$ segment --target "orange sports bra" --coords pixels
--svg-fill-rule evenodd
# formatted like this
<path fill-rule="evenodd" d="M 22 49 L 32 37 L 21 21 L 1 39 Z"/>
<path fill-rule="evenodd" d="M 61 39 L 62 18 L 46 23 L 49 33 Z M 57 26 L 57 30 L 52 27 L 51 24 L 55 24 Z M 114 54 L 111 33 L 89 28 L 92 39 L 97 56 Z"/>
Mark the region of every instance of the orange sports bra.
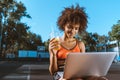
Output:
<path fill-rule="evenodd" d="M 78 44 L 78 41 L 76 39 L 76 45 L 71 49 L 66 49 L 64 46 L 60 45 L 60 48 L 57 53 L 57 58 L 60 59 L 66 59 L 68 53 L 69 54 L 71 52 L 81 52 Z"/>

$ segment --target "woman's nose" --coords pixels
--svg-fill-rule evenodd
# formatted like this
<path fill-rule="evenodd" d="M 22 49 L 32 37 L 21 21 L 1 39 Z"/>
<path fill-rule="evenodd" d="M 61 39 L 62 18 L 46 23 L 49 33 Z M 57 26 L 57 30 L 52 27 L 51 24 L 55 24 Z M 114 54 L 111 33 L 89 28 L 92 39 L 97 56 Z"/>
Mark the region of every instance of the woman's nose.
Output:
<path fill-rule="evenodd" d="M 74 32 L 75 30 L 76 29 L 72 28 L 71 31 Z"/>

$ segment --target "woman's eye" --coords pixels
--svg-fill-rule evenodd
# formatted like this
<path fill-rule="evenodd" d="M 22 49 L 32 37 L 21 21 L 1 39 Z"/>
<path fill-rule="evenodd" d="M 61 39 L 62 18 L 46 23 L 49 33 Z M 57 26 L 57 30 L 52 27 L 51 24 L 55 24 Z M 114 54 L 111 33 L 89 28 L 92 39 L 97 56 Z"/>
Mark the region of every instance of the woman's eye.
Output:
<path fill-rule="evenodd" d="M 72 27 L 70 26 L 66 26 L 70 29 L 72 29 Z"/>
<path fill-rule="evenodd" d="M 78 30 L 80 28 L 75 28 L 75 30 Z"/>

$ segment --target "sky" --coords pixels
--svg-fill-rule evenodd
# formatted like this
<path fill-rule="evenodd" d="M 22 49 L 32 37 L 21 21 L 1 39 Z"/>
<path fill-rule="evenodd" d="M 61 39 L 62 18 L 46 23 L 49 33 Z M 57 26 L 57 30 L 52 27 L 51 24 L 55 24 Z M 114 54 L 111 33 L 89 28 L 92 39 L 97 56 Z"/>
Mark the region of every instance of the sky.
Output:
<path fill-rule="evenodd" d="M 60 15 L 62 10 L 66 7 L 71 7 L 69 6 L 78 4 L 83 7 L 85 7 L 85 10 L 88 16 L 88 26 L 87 31 L 93 33 L 98 33 L 100 35 L 104 35 L 108 36 L 108 32 L 112 30 L 112 26 L 115 24 L 117 24 L 117 21 L 120 20 L 120 0 L 18 0 L 16 1 L 21 1 L 25 6 L 27 9 L 27 13 L 32 17 L 31 19 L 25 18 L 22 19 L 22 22 L 26 23 L 29 27 L 30 25 L 30 31 L 37 34 L 38 35 L 40 35 L 42 39 L 42 41 L 45 41 L 49 39 L 49 34 L 50 34 L 52 30 L 51 27 L 58 31 L 57 29 L 57 25 L 56 24 L 57 20 Z"/>

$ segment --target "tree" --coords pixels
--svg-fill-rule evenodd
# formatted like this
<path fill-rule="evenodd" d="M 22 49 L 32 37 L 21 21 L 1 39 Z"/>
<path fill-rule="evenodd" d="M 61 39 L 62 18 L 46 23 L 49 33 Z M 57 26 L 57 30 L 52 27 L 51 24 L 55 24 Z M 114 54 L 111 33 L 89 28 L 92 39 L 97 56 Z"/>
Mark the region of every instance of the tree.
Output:
<path fill-rule="evenodd" d="M 110 33 L 108 33 L 109 35 L 111 40 L 116 40 L 120 41 L 120 20 L 118 20 L 117 24 L 116 24 L 112 26 L 112 30 L 108 32 Z"/>
<path fill-rule="evenodd" d="M 85 43 L 86 49 L 86 51 L 96 51 L 97 39 L 97 34 L 95 32 L 94 34 L 92 33 L 85 32 L 81 35 L 83 36 L 80 36 L 81 40 Z"/>
<path fill-rule="evenodd" d="M 81 36 L 81 40 L 85 43 L 86 49 L 86 51 L 98 51 L 104 48 L 102 47 L 105 46 L 106 48 L 106 43 L 108 39 L 108 37 L 104 35 L 101 35 L 103 36 L 96 34 L 98 33 L 93 33 L 85 32 L 84 35 Z"/>
<path fill-rule="evenodd" d="M 36 34 L 29 31 L 27 34 L 26 40 L 24 44 L 28 47 L 24 47 L 24 49 L 32 50 L 36 50 L 37 48 L 37 46 L 42 46 L 43 45 L 42 40 L 40 35 L 36 35 Z"/>
<path fill-rule="evenodd" d="M 48 41 L 44 41 L 45 51 L 48 51 L 49 45 L 49 43 L 50 39 L 46 40 Z"/>
<path fill-rule="evenodd" d="M 1 22 L 0 26 L 0 30 L 1 36 L 0 34 L 1 39 L 0 37 L 0 43 L 2 40 L 2 45 L 1 43 L 0 47 L 4 45 L 4 48 L 7 48 L 8 44 L 10 46 L 19 45 L 17 46 L 19 50 L 19 46 L 23 43 L 24 43 L 25 40 L 27 35 L 27 30 L 29 29 L 29 25 L 28 27 L 27 24 L 21 22 L 21 19 L 24 17 L 31 18 L 31 17 L 28 13 L 27 15 L 26 8 L 22 2 L 18 2 L 15 0 L 0 0 L 0 24 Z"/>
<path fill-rule="evenodd" d="M 118 20 L 117 24 L 116 24 L 112 26 L 112 30 L 108 32 L 110 33 L 108 33 L 110 37 L 110 40 L 116 40 L 118 42 L 116 43 L 118 47 L 118 52 L 120 48 L 119 49 L 120 41 L 120 20 Z"/>

